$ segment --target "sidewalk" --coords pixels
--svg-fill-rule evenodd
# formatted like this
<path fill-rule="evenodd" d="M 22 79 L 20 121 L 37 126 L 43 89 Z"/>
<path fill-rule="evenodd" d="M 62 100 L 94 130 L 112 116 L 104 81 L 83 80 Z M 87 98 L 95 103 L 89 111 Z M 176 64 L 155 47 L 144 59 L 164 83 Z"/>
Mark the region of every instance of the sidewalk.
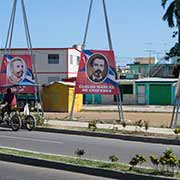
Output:
<path fill-rule="evenodd" d="M 164 106 L 144 105 L 123 105 L 122 108 L 123 108 L 124 116 L 125 121 L 130 124 L 136 124 L 134 123 L 140 120 L 140 119 L 145 121 L 149 123 L 149 127 L 164 127 L 160 129 L 162 129 L 165 127 L 169 127 L 170 122 L 172 117 L 172 114 L 173 106 Z M 113 122 L 119 120 L 119 115 L 117 105 L 84 105 L 81 112 L 74 112 L 73 115 L 73 119 L 76 119 L 76 124 L 70 124 L 74 126 L 79 126 L 78 123 L 82 123 L 80 126 L 86 126 L 87 128 L 87 122 L 92 121 L 97 121 L 104 124 L 107 123 L 115 123 Z M 62 120 L 65 124 L 65 120 L 67 120 L 67 123 L 71 123 L 69 121 L 69 113 L 58 113 L 46 112 L 45 115 L 48 118 L 46 119 L 59 120 L 57 123 Z M 103 124 L 101 124 L 97 126 L 101 126 Z M 133 127 L 128 127 L 131 128 Z"/>
<path fill-rule="evenodd" d="M 53 126 L 53 127 L 59 129 L 57 128 L 69 127 L 84 128 L 88 128 L 88 122 L 69 121 L 53 120 L 48 120 L 47 123 L 48 125 Z M 98 123 L 96 124 L 97 128 L 104 129 L 112 129 L 117 126 L 118 130 L 132 131 L 136 131 L 137 129 L 137 127 L 135 126 L 126 126 L 125 128 L 121 125 L 117 124 L 115 125 L 107 123 Z M 154 133 L 158 134 L 175 135 L 173 131 L 174 131 L 174 129 L 166 128 L 157 128 L 149 127 L 148 130 L 145 130 L 145 129 L 143 126 L 140 131 L 143 132 Z"/>
<path fill-rule="evenodd" d="M 152 105 L 122 105 L 122 108 L 124 112 L 172 112 L 173 110 L 173 106 L 168 106 Z M 117 105 L 83 105 L 82 112 L 83 110 L 86 111 L 96 111 L 94 110 L 98 111 L 102 110 L 107 111 L 118 111 Z"/>

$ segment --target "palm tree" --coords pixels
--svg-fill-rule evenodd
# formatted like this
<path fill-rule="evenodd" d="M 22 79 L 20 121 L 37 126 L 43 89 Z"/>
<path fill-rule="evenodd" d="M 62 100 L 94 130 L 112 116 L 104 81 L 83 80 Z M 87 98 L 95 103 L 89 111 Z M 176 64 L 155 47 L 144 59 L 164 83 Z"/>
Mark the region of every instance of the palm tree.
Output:
<path fill-rule="evenodd" d="M 178 30 L 177 35 L 178 33 L 178 43 L 180 43 L 180 0 L 172 0 L 172 1 L 167 8 L 165 14 L 163 16 L 163 20 L 166 21 L 167 21 L 169 27 L 172 28 L 176 26 L 177 26 Z M 167 3 L 170 0 L 162 0 L 161 3 L 163 7 L 164 8 L 165 8 Z"/>

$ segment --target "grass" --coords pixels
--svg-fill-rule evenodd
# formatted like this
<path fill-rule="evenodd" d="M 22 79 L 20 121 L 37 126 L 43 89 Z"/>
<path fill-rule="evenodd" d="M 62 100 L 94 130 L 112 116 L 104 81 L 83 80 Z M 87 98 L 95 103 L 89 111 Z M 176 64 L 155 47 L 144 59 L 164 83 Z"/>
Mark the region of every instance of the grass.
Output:
<path fill-rule="evenodd" d="M 105 169 L 110 170 L 128 172 L 133 172 L 141 174 L 158 175 L 171 176 L 180 177 L 180 173 L 178 172 L 174 173 L 176 174 L 170 173 L 170 174 L 166 172 L 155 170 L 157 169 L 141 167 L 137 167 L 129 168 L 131 167 L 127 164 L 120 163 L 118 162 L 114 162 L 114 163 L 106 161 L 92 160 L 74 157 L 68 156 L 64 156 L 60 155 L 52 154 L 41 153 L 23 150 L 20 150 L 11 148 L 7 148 L 1 147 L 0 149 L 0 153 L 14 155 L 22 157 L 26 157 L 30 158 L 41 159 L 45 160 L 58 162 L 75 165 L 78 166 L 83 166 L 88 167 Z"/>

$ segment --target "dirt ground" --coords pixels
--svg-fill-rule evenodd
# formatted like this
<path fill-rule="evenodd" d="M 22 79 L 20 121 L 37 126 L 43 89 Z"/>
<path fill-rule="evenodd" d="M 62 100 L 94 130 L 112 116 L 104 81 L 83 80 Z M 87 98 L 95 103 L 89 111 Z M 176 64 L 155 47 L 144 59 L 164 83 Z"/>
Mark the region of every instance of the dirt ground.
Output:
<path fill-rule="evenodd" d="M 155 113 L 149 112 L 125 112 L 123 113 L 125 121 L 129 124 L 133 124 L 139 120 L 143 120 L 149 123 L 149 126 L 156 127 L 169 127 L 170 122 L 171 122 L 172 113 L 168 113 L 160 112 L 162 113 L 153 112 Z M 114 121 L 119 120 L 119 113 L 117 112 L 96 112 L 92 111 L 94 112 L 82 112 L 74 113 L 73 119 L 74 119 L 78 121 L 90 121 L 97 120 L 98 122 L 107 123 L 105 122 L 111 123 L 116 122 Z M 67 113 L 45 113 L 46 118 L 50 120 L 50 119 L 61 120 L 68 120 L 69 118 L 69 114 Z"/>

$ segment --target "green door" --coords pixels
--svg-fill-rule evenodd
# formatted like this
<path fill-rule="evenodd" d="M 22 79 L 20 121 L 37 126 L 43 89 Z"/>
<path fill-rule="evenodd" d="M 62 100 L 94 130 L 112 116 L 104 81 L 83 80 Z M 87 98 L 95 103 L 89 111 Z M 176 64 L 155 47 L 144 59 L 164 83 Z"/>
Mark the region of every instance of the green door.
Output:
<path fill-rule="evenodd" d="M 165 84 L 159 85 L 159 84 L 157 85 L 150 85 L 149 98 L 149 104 L 154 105 L 170 105 L 171 103 L 171 85 L 163 85 Z"/>

